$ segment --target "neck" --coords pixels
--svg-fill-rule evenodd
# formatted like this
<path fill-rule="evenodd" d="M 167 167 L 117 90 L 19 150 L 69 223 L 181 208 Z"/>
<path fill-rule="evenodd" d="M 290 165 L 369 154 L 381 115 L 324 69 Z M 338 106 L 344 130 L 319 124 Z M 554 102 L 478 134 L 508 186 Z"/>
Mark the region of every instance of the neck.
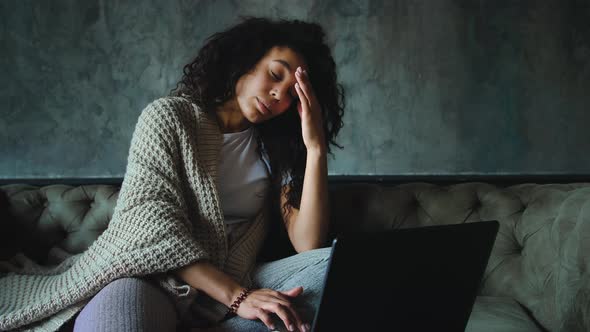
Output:
<path fill-rule="evenodd" d="M 245 118 L 240 109 L 236 99 L 231 99 L 233 100 L 228 101 L 216 109 L 215 112 L 218 124 L 222 133 L 230 133 L 243 131 L 251 126 L 251 123 Z"/>

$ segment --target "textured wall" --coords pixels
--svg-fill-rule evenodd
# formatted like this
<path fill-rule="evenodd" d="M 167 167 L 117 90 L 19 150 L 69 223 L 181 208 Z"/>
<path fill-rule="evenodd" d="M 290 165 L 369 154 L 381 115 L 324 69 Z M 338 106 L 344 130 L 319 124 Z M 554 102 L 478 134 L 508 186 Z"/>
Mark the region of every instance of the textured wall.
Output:
<path fill-rule="evenodd" d="M 322 23 L 328 32 L 348 101 L 340 143 L 346 146 L 330 160 L 330 174 L 409 174 L 590 173 L 590 147 L 590 0 L 518 1 L 499 0 L 477 1 L 460 0 L 304 1 L 164 1 L 64 0 L 42 1 L 5 0 L 0 2 L 0 178 L 55 177 L 122 177 L 132 131 L 141 109 L 154 98 L 167 94 L 179 78 L 182 66 L 191 59 L 207 36 L 235 22 L 239 14 L 306 19 Z"/>

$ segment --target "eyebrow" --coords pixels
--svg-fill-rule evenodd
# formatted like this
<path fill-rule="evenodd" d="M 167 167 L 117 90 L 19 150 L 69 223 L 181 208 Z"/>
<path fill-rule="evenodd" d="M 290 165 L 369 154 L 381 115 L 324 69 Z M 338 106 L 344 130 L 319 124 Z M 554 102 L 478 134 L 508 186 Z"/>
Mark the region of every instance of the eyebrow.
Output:
<path fill-rule="evenodd" d="M 289 71 L 291 71 L 291 67 L 290 67 L 289 63 L 281 59 L 277 59 L 272 61 L 278 62 L 285 66 Z"/>

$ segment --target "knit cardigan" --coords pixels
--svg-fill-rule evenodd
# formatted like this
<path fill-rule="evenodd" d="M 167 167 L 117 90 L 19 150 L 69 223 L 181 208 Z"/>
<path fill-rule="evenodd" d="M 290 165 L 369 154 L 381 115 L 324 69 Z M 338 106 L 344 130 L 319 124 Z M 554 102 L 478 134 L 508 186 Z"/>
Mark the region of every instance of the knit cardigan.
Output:
<path fill-rule="evenodd" d="M 87 250 L 80 254 L 69 257 L 56 266 L 48 267 L 38 265 L 21 255 L 15 257 L 10 272 L 4 267 L 0 276 L 0 330 L 15 329 L 42 331 L 55 331 L 78 312 L 102 288 L 117 278 L 148 275 L 156 279 L 175 299 L 181 313 L 198 304 L 200 298 L 207 297 L 175 277 L 170 271 L 198 261 L 207 260 L 239 282 L 249 287 L 248 273 L 255 263 L 257 254 L 265 236 L 268 212 L 266 208 L 261 211 L 238 241 L 229 248 L 216 183 L 218 156 L 223 138 L 214 117 L 183 97 L 166 97 L 154 101 L 145 108 L 140 115 L 131 140 L 126 171 L 111 221 L 107 228 Z M 213 320 L 220 319 L 228 308 L 210 298 L 202 301 L 203 316 Z"/>

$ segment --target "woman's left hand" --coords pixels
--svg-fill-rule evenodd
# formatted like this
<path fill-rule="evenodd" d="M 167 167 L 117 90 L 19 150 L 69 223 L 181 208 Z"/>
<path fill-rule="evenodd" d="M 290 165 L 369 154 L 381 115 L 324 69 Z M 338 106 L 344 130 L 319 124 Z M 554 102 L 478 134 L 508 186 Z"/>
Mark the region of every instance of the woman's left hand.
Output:
<path fill-rule="evenodd" d="M 299 67 L 298 67 L 295 74 L 297 81 L 295 87 L 299 100 L 297 107 L 302 123 L 302 134 L 304 143 L 308 151 L 311 150 L 315 150 L 319 152 L 325 152 L 325 139 L 323 127 L 323 122 L 321 108 L 312 88 L 308 73 Z"/>

